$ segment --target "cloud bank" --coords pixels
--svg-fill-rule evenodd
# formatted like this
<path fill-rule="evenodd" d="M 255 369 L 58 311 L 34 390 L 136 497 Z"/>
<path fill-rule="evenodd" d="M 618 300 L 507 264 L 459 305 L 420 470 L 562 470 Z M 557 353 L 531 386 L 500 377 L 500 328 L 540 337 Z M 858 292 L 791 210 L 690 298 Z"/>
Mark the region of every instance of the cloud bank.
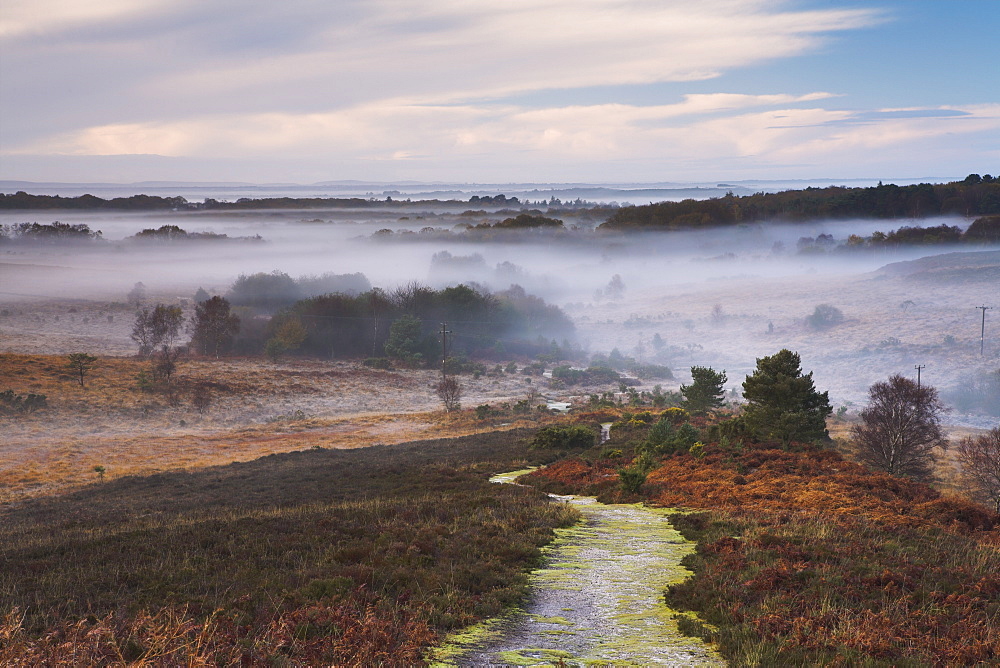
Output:
<path fill-rule="evenodd" d="M 316 179 L 374 175 L 381 168 L 388 178 L 599 178 L 610 168 L 622 179 L 661 178 L 665 169 L 727 172 L 846 165 L 873 149 L 884 153 L 873 162 L 899 160 L 903 152 L 947 150 L 947 138 L 973 137 L 997 131 L 1000 105 L 974 105 L 906 110 L 845 108 L 841 90 L 822 91 L 808 81 L 795 91 L 684 93 L 680 87 L 697 84 L 702 89 L 725 74 L 785 61 L 827 48 L 832 36 L 881 25 L 890 17 L 876 9 L 808 9 L 799 2 L 744 0 L 520 0 L 490 5 L 453 0 L 342 0 L 334 4 L 305 0 L 271 3 L 111 0 L 86 6 L 62 0 L 7 0 L 0 28 L 3 126 L 0 147 L 9 164 L 2 176 L 14 179 L 19 156 L 159 155 L 195 161 L 225 159 L 261 164 L 293 161 L 316 168 Z M 604 87 L 605 103 L 575 103 L 574 92 Z M 642 102 L 619 102 L 616 90 L 641 87 Z M 525 101 L 542 92 L 545 103 Z"/>

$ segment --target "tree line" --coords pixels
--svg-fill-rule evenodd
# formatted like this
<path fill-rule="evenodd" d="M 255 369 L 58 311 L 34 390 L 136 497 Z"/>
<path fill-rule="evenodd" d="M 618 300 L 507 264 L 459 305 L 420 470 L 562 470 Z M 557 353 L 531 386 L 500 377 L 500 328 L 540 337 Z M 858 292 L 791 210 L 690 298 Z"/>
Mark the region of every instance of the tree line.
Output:
<path fill-rule="evenodd" d="M 516 286 L 496 293 L 463 284 L 436 290 L 414 282 L 391 291 L 376 288 L 354 296 L 341 293 L 327 294 L 300 300 L 275 314 L 267 328 L 268 342 L 277 337 L 278 344 L 305 354 L 331 358 L 366 357 L 387 357 L 410 363 L 424 364 L 442 358 L 440 327 L 447 323 L 447 355 L 483 359 L 508 359 L 514 355 L 531 355 L 549 350 L 553 340 L 573 339 L 575 329 L 570 319 L 558 308 Z"/>
<path fill-rule="evenodd" d="M 196 296 L 196 310 L 190 325 L 192 350 L 205 355 L 265 353 L 274 358 L 288 353 L 328 358 L 388 358 L 410 365 L 438 364 L 442 354 L 440 328 L 447 322 L 447 357 L 502 360 L 551 352 L 554 347 L 568 350 L 576 327 L 563 311 L 515 285 L 498 293 L 462 284 L 437 290 L 414 282 L 389 291 L 372 287 L 363 274 L 327 274 L 294 279 L 281 271 L 240 276 L 225 296 L 210 296 L 201 289 Z M 138 308 L 132 334 L 142 357 L 170 357 L 165 351 L 175 349 L 185 320 L 179 306 L 160 304 Z"/>
<path fill-rule="evenodd" d="M 599 229 L 622 230 L 637 228 L 660 229 L 690 229 L 770 221 L 801 221 L 823 219 L 872 218 L 879 219 L 926 218 L 944 215 L 980 216 L 1000 214 L 1000 178 L 972 174 L 961 181 L 939 184 L 926 183 L 904 186 L 880 183 L 875 187 L 853 188 L 837 186 L 739 196 L 729 193 L 724 197 L 705 200 L 688 199 L 678 202 L 665 202 L 619 208 Z"/>
<path fill-rule="evenodd" d="M 302 198 L 286 197 L 264 198 L 240 198 L 232 202 L 207 198 L 202 202 L 192 202 L 181 196 L 171 196 L 167 197 L 141 194 L 127 197 L 103 198 L 88 194 L 74 197 L 65 197 L 58 195 L 37 195 L 18 190 L 12 194 L 0 193 L 0 210 L 115 210 L 138 211 L 286 209 L 329 209 L 366 208 L 392 206 L 403 208 L 413 205 L 456 205 L 459 201 L 426 200 L 415 202 L 391 199 L 379 200 L 372 198 Z M 506 203 L 517 204 L 516 198 L 510 198 Z M 485 204 L 487 200 L 481 199 L 475 203 Z"/>

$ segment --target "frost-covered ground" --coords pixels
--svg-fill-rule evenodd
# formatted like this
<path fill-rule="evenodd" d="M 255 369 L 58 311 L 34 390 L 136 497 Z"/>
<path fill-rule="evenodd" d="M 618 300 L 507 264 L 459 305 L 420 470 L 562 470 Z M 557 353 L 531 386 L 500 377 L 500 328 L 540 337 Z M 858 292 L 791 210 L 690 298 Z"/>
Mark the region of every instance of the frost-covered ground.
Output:
<path fill-rule="evenodd" d="M 639 505 L 601 504 L 587 497 L 554 497 L 558 501 L 574 504 L 585 517 L 579 525 L 558 531 L 557 540 L 545 550 L 545 565 L 531 574 L 530 597 L 524 609 L 457 635 L 438 653 L 437 660 L 446 665 L 552 665 L 560 661 L 566 666 L 611 665 L 655 665 L 704 666 L 725 664 L 708 645 L 679 633 L 673 612 L 663 602 L 663 589 L 690 575 L 678 562 L 694 548 L 670 524 L 663 509 L 646 508 Z"/>

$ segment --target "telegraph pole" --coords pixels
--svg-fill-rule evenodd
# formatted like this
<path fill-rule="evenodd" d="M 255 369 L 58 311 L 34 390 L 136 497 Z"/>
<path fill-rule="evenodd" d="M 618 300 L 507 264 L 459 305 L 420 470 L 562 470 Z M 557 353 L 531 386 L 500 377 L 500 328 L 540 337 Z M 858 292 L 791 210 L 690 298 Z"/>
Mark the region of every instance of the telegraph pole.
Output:
<path fill-rule="evenodd" d="M 981 356 L 985 355 L 984 354 L 985 328 L 985 316 L 987 310 L 992 310 L 993 307 L 988 307 L 984 305 L 975 308 L 982 311 L 981 339 Z"/>
<path fill-rule="evenodd" d="M 920 365 L 916 365 L 914 368 L 916 369 L 918 373 L 917 382 L 918 390 L 920 389 L 921 383 L 921 370 L 926 366 L 921 364 Z"/>
<path fill-rule="evenodd" d="M 442 381 L 446 380 L 446 363 L 447 355 L 446 353 L 447 349 L 446 340 L 447 335 L 451 333 L 451 331 L 446 329 L 446 323 L 441 323 L 441 332 L 440 330 L 442 346 Z"/>

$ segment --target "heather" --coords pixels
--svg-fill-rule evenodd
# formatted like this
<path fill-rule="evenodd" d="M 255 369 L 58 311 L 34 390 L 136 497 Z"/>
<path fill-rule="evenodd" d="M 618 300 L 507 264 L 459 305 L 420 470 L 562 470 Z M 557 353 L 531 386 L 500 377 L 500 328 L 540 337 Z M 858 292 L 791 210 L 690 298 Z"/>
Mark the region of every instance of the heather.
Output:
<path fill-rule="evenodd" d="M 524 430 L 350 451 L 315 449 L 194 471 L 121 478 L 60 496 L 26 501 L 4 510 L 0 531 L 0 605 L 6 616 L 0 628 L 0 662 L 10 665 L 152 662 L 162 665 L 251 664 L 310 665 L 336 663 L 409 665 L 419 661 L 423 651 L 445 632 L 497 614 L 525 596 L 527 570 L 539 562 L 541 546 L 551 540 L 553 528 L 574 522 L 577 514 L 530 489 L 488 483 L 490 474 L 557 458 L 562 452 L 530 450 Z"/>
<path fill-rule="evenodd" d="M 671 517 L 685 537 L 698 541 L 697 551 L 683 562 L 695 575 L 665 591 L 667 603 L 680 611 L 697 612 L 699 619 L 685 618 L 681 630 L 717 643 L 724 656 L 736 665 L 964 665 L 995 662 L 1000 654 L 1000 515 L 964 499 L 944 496 L 929 485 L 868 470 L 831 449 L 797 443 L 783 449 L 778 443 L 719 439 L 659 456 L 648 467 L 630 448 L 643 443 L 633 429 L 626 440 L 554 464 L 523 479 L 544 490 L 593 494 L 606 501 L 640 500 L 651 505 L 684 509 Z"/>

